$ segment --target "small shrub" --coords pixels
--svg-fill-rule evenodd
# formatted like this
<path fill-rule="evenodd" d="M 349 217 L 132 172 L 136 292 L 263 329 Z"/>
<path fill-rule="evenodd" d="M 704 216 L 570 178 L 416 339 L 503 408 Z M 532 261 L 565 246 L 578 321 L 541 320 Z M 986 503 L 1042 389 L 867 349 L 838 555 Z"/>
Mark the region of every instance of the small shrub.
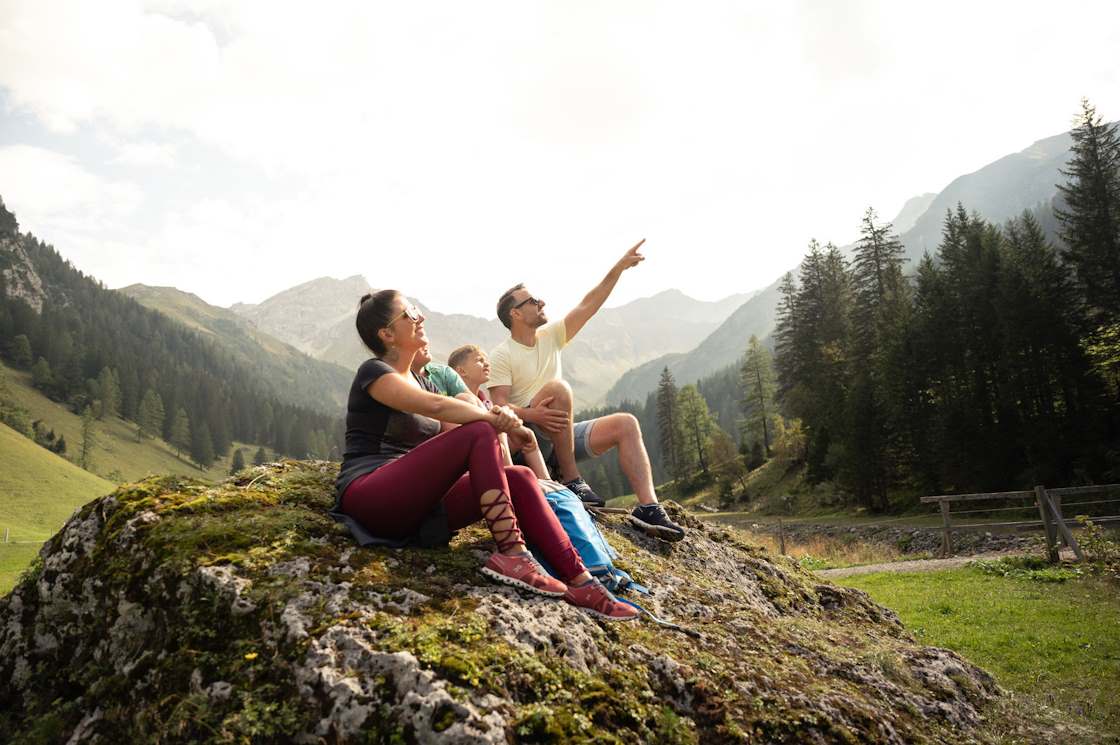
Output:
<path fill-rule="evenodd" d="M 1084 528 L 1080 541 L 1081 547 L 1092 570 L 1114 580 L 1120 581 L 1120 542 L 1087 517 L 1082 515 L 1077 518 Z"/>
<path fill-rule="evenodd" d="M 1008 557 L 992 560 L 977 560 L 970 564 L 988 576 L 998 576 L 1015 579 L 1024 579 L 1039 582 L 1047 582 L 1060 583 L 1082 576 L 1082 571 L 1078 568 L 1065 567 L 1060 565 L 1051 565 L 1043 558 L 1030 556 Z"/>

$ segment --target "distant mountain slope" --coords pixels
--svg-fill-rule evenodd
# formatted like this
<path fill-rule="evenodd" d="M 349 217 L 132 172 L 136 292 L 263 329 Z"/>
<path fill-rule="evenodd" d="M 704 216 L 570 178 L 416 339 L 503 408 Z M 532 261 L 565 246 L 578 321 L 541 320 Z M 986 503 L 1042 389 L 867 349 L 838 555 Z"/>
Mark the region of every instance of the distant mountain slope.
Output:
<path fill-rule="evenodd" d="M 751 294 L 737 294 L 716 302 L 697 301 L 673 289 L 617 307 L 600 310 L 564 352 L 565 376 L 574 387 L 578 407 L 601 404 L 610 385 L 628 369 L 668 352 L 681 352 L 692 348 L 714 330 L 732 311 L 748 299 Z M 354 326 L 357 299 L 368 290 L 368 283 L 361 275 L 339 280 L 323 277 L 284 291 L 256 305 L 235 304 L 230 310 L 256 324 L 260 329 L 322 359 L 331 360 L 351 370 L 369 356 L 357 336 Z M 474 343 L 489 351 L 509 335 L 497 320 L 461 314 L 443 314 L 414 299 L 423 311 L 434 360 L 444 362 L 453 349 L 464 343 Z M 550 308 L 554 314 L 567 310 Z"/>
<path fill-rule="evenodd" d="M 911 259 L 920 258 L 925 251 L 932 253 L 940 242 L 942 226 L 946 212 L 961 203 L 970 211 L 976 211 L 989 221 L 1001 223 L 1041 203 L 1049 203 L 1057 193 L 1056 184 L 1066 182 L 1059 171 L 1068 161 L 1072 136 L 1067 132 L 1035 142 L 1024 150 L 1001 158 L 972 173 L 958 177 L 937 194 L 927 209 L 901 237 Z"/>
<path fill-rule="evenodd" d="M 350 319 L 351 327 L 359 298 L 369 290 L 369 282 L 359 274 L 341 280 L 325 277 L 309 281 L 279 293 L 258 304 L 235 304 L 228 310 L 253 322 L 258 328 L 316 358 L 342 363 L 341 359 L 326 353 L 335 340 L 329 331 Z"/>
<path fill-rule="evenodd" d="M 115 472 L 122 481 L 135 481 L 152 474 L 172 474 L 218 480 L 228 476 L 233 451 L 243 447 L 245 460 L 250 463 L 259 445 L 234 442 L 229 455 L 219 458 L 207 470 L 201 470 L 188 459 L 187 455 L 177 456 L 174 447 L 160 438 L 145 438 L 141 443 L 136 440 L 136 424 L 117 417 L 96 421 L 95 428 L 97 442 L 92 452 L 92 471 L 103 476 Z M 27 411 L 32 420 L 40 420 L 58 435 L 64 436 L 68 444 L 68 457 L 74 457 L 81 445 L 81 417 L 63 404 L 50 399 L 33 387 L 29 373 L 0 364 L 0 394 Z M 20 477 L 33 480 L 39 478 L 32 472 Z M 47 451 L 29 440 L 39 450 Z"/>
<path fill-rule="evenodd" d="M 906 202 L 893 222 L 895 230 L 900 233 L 909 231 L 928 209 L 938 195 L 934 193 L 926 193 L 911 198 Z"/>
<path fill-rule="evenodd" d="M 776 315 L 779 282 L 775 282 L 756 294 L 741 306 L 695 348 L 689 352 L 662 356 L 626 372 L 610 389 L 607 395 L 607 404 L 616 405 L 624 401 L 644 402 L 647 394 L 655 389 L 663 369 L 669 367 L 679 387 L 694 382 L 736 362 L 743 355 L 751 334 L 764 339 L 773 329 Z"/>
<path fill-rule="evenodd" d="M 899 231 L 912 265 L 927 251 L 932 253 L 940 241 L 942 224 L 947 210 L 955 208 L 958 203 L 994 222 L 1002 222 L 1042 203 L 1049 203 L 1057 193 L 1056 184 L 1065 181 L 1059 171 L 1068 160 L 1071 140 L 1068 132 L 1038 141 L 1022 151 L 999 159 L 972 173 L 960 176 L 935 195 L 927 194 L 910 199 L 893 221 Z M 607 404 L 616 405 L 625 400 L 642 401 L 656 386 L 662 369 L 668 365 L 678 385 L 694 382 L 739 360 L 752 333 L 762 339 L 772 332 L 776 317 L 780 278 L 744 304 L 694 349 L 685 354 L 659 357 L 626 372 L 607 392 Z"/>
<path fill-rule="evenodd" d="M 344 409 L 352 372 L 332 363 L 314 358 L 262 331 L 254 324 L 230 310 L 209 305 L 195 295 L 170 287 L 157 287 L 136 284 L 117 290 L 148 307 L 158 311 L 211 338 L 232 354 L 286 390 L 291 401 L 334 414 Z"/>
<path fill-rule="evenodd" d="M 204 319 L 196 317 L 188 324 L 147 307 L 78 270 L 52 246 L 27 233 L 21 233 L 14 215 L 0 202 L 0 346 L 0 356 L 18 367 L 36 370 L 35 388 L 52 401 L 78 413 L 88 406 L 100 411 L 102 400 L 134 426 L 143 417 L 166 439 L 176 434 L 194 462 L 208 465 L 227 454 L 232 443 L 257 442 L 282 454 L 323 457 L 342 444 L 342 409 L 332 396 L 325 395 L 320 363 L 304 358 L 311 371 L 294 377 L 270 355 L 247 344 L 225 343 L 198 328 Z"/>

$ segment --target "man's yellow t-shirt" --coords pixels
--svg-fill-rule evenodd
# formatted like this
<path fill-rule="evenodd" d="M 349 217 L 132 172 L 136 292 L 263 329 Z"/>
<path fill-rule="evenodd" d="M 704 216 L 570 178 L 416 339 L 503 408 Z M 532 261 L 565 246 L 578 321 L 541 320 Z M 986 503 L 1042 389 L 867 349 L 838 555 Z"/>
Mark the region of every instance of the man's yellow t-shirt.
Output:
<path fill-rule="evenodd" d="M 536 393 L 548 382 L 562 378 L 561 351 L 567 341 L 565 323 L 563 319 L 537 329 L 535 346 L 529 347 L 508 337 L 490 353 L 490 379 L 487 384 L 489 388 L 510 385 L 509 404 L 520 407 L 527 407 Z"/>

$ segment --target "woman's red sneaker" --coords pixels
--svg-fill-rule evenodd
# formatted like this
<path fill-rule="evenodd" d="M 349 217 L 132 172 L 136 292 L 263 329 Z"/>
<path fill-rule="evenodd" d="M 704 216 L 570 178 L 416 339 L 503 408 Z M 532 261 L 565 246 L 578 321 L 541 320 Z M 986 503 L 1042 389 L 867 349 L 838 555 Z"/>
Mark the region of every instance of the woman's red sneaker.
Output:
<path fill-rule="evenodd" d="M 569 586 L 563 597 L 566 601 L 599 617 L 608 620 L 629 620 L 637 618 L 641 613 L 638 609 L 626 603 L 620 602 L 595 578 L 581 586 Z"/>
<path fill-rule="evenodd" d="M 480 571 L 488 576 L 500 582 L 538 594 L 550 597 L 563 597 L 568 589 L 564 583 L 548 575 L 529 553 L 510 556 L 494 552 Z"/>

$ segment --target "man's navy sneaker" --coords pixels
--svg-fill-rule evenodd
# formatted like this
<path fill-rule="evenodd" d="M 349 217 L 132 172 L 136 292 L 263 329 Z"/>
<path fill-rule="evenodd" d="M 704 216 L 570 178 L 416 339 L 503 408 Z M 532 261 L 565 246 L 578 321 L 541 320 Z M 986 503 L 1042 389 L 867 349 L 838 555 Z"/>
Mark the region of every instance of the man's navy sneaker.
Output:
<path fill-rule="evenodd" d="M 647 534 L 664 540 L 673 542 L 682 540 L 686 534 L 684 528 L 672 521 L 660 504 L 655 503 L 648 505 L 639 505 L 630 513 L 629 522 Z"/>
<path fill-rule="evenodd" d="M 587 483 L 581 478 L 577 478 L 564 484 L 569 490 L 579 497 L 584 504 L 596 507 L 604 507 L 606 504 L 606 500 L 595 493 Z"/>

